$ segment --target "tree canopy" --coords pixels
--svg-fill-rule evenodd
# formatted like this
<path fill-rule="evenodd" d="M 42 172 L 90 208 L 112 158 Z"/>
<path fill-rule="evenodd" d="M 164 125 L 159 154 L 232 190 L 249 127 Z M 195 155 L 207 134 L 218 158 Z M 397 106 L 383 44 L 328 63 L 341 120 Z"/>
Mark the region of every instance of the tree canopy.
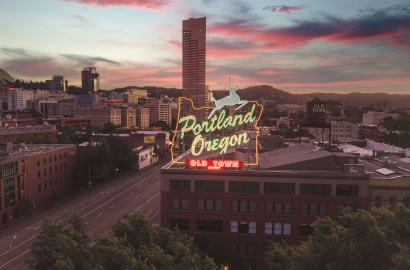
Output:
<path fill-rule="evenodd" d="M 172 231 L 162 227 L 154 226 L 146 216 L 135 212 L 124 215 L 125 222 L 118 221 L 112 228 L 113 236 L 98 237 L 96 244 L 91 247 L 87 245 L 89 238 L 84 232 L 86 220 L 77 213 L 71 216 L 69 222 L 72 226 L 64 228 L 62 223 L 53 224 L 48 218 L 44 219 L 38 240 L 30 247 L 30 255 L 26 262 L 30 269 L 55 269 L 74 270 L 91 269 L 95 270 L 106 269 L 188 269 L 217 269 L 216 263 L 194 246 L 192 238 L 183 235 L 176 230 Z"/>
<path fill-rule="evenodd" d="M 299 246 L 290 246 L 285 243 L 275 243 L 271 245 L 266 255 L 266 264 L 269 269 L 330 269 L 334 270 L 351 269 L 365 270 L 390 269 L 410 269 L 410 210 L 400 203 L 397 210 L 390 210 L 385 208 L 377 209 L 372 213 L 360 210 L 356 213 L 352 213 L 345 209 L 344 216 L 340 217 L 345 225 L 344 230 L 339 230 L 335 222 L 329 218 L 318 219 L 314 224 L 314 233 L 309 237 L 309 241 L 304 242 Z"/>

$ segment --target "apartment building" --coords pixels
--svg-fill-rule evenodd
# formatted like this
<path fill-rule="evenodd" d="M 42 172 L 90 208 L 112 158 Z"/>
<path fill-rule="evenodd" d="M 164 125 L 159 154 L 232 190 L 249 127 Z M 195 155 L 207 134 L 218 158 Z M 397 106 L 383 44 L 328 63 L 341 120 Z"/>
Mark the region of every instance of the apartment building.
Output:
<path fill-rule="evenodd" d="M 72 114 L 76 117 L 91 117 L 91 122 L 93 126 L 96 126 L 102 129 L 104 125 L 105 124 L 110 122 L 114 124 L 115 125 L 121 125 L 121 109 L 119 108 L 111 108 L 105 107 L 107 108 L 91 108 L 93 109 L 77 108 L 72 110 Z"/>

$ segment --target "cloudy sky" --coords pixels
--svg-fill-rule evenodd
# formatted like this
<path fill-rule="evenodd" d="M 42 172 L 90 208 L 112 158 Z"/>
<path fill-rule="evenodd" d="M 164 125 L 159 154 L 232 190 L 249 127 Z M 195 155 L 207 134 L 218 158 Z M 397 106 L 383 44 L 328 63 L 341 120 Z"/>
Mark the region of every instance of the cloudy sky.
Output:
<path fill-rule="evenodd" d="M 230 73 L 231 80 L 241 88 L 249 86 L 267 84 L 292 93 L 323 92 L 371 92 L 410 93 L 410 1 L 384 0 L 346 0 L 342 1 L 322 0 L 297 1 L 291 0 L 112 0 L 0 0 L 0 67 L 16 79 L 35 80 L 48 80 L 55 74 L 65 75 L 71 84 L 80 86 L 81 68 L 94 65 L 101 76 L 101 89 L 109 89 L 131 85 L 144 86 L 149 85 L 181 88 L 182 30 L 182 20 L 192 17 L 207 17 L 207 84 L 213 89 L 219 89 L 218 82 L 227 82 Z"/>

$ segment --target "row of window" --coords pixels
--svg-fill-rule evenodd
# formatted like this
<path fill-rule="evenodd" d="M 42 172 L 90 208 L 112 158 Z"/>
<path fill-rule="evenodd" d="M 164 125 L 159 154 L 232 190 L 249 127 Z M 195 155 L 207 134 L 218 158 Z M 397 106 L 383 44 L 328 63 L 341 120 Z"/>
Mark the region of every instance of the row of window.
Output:
<path fill-rule="evenodd" d="M 259 193 L 260 187 L 260 182 L 236 181 L 229 181 L 229 192 L 236 193 Z M 331 184 L 302 184 L 300 186 L 300 195 L 306 195 L 329 196 L 331 195 Z M 295 195 L 295 183 L 274 183 L 264 182 L 264 194 L 286 194 Z M 198 192 L 202 191 L 211 192 L 225 192 L 225 181 L 209 180 L 194 180 L 195 185 L 194 190 Z M 359 194 L 359 185 L 348 185 L 336 184 L 336 196 L 353 196 L 357 197 Z M 170 190 L 175 191 L 191 191 L 191 180 L 170 179 Z"/>
<path fill-rule="evenodd" d="M 274 222 L 264 222 L 264 235 L 283 235 L 287 236 L 292 235 L 292 223 Z M 230 221 L 230 233 L 247 234 L 257 234 L 257 229 L 256 222 L 244 221 Z M 223 220 L 196 220 L 196 231 L 201 232 L 223 232 Z M 190 223 L 189 219 L 171 219 L 171 228 L 177 228 L 181 231 L 190 231 Z M 315 228 L 310 224 L 299 224 L 299 235 L 306 236 L 312 234 Z M 339 229 L 343 229 L 343 225 L 338 225 Z"/>
<path fill-rule="evenodd" d="M 396 208 L 397 204 L 398 201 L 396 196 L 391 196 L 387 198 L 388 205 L 394 208 Z M 379 208 L 383 206 L 383 197 L 381 196 L 376 196 L 374 200 L 374 206 L 377 208 Z M 410 208 L 410 197 L 404 197 L 402 201 L 403 204 L 408 208 Z"/>
<path fill-rule="evenodd" d="M 44 186 L 44 190 L 47 190 L 48 186 L 51 188 L 53 187 L 53 179 L 48 180 L 50 181 L 44 181 L 43 186 Z M 60 182 L 58 181 L 58 177 L 55 177 L 54 181 L 54 185 L 56 186 L 63 183 L 63 177 L 64 176 L 60 175 Z M 38 184 L 38 192 L 41 192 L 42 190 L 42 184 Z M 65 174 L 65 181 L 67 181 L 67 174 Z"/>
<path fill-rule="evenodd" d="M 47 163 L 47 158 L 43 158 L 43 164 L 46 165 Z M 49 159 L 49 163 L 52 163 L 52 156 L 49 156 L 48 161 Z M 37 162 L 37 166 L 40 166 L 41 162 L 40 164 L 40 159 L 38 159 Z M 59 160 L 62 160 L 62 155 L 60 152 L 59 156 Z M 54 155 L 54 161 L 57 161 L 57 155 Z M 65 151 L 64 156 L 65 159 L 67 157 L 67 153 Z"/>
<path fill-rule="evenodd" d="M 58 170 L 58 167 L 59 166 L 55 165 L 54 170 L 55 174 Z M 49 173 L 52 174 L 53 172 L 53 168 L 51 167 L 49 167 Z M 43 174 L 44 172 L 44 176 L 47 176 L 47 169 L 44 169 Z M 38 174 L 38 178 L 41 178 L 41 172 L 39 169 Z M 60 165 L 60 171 L 64 170 L 63 169 L 63 165 L 61 163 Z M 67 169 L 67 164 L 65 161 L 64 165 L 64 169 Z"/>
<path fill-rule="evenodd" d="M 300 203 L 300 214 L 305 215 L 328 215 L 328 204 L 320 203 Z M 265 213 L 284 214 L 292 214 L 293 210 L 293 203 L 283 202 L 265 202 Z M 257 201 L 230 200 L 230 212 L 242 212 L 257 213 Z M 211 211 L 222 211 L 222 200 L 206 199 L 196 199 L 196 210 Z M 171 208 L 175 210 L 190 210 L 189 199 L 179 198 L 173 198 L 171 201 Z M 343 215 L 343 211 L 346 207 L 350 208 L 353 213 L 356 209 L 354 204 L 337 204 L 337 215 L 339 216 Z"/>

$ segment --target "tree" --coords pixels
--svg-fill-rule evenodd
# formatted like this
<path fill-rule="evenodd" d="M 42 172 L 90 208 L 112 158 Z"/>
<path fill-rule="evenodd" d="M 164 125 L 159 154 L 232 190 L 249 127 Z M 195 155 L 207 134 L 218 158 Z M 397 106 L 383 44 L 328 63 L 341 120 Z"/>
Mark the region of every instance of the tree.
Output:
<path fill-rule="evenodd" d="M 91 260 L 91 253 L 88 249 L 87 242 L 90 240 L 84 231 L 85 227 L 85 220 L 77 213 L 70 215 L 69 222 L 72 226 L 65 228 L 61 222 L 54 224 L 47 216 L 43 221 L 42 226 L 37 240 L 30 248 L 30 254 L 26 261 L 30 269 L 42 270 L 43 269 L 89 269 L 89 263 Z"/>
<path fill-rule="evenodd" d="M 114 132 L 115 130 L 116 129 L 121 127 L 118 125 L 113 124 L 112 122 L 107 122 L 109 123 L 105 123 L 103 127 L 102 132 L 104 134 L 109 134 Z"/>
<path fill-rule="evenodd" d="M 270 247 L 266 257 L 266 263 L 269 269 L 377 269 L 407 269 L 410 264 L 410 250 L 408 246 L 410 242 L 410 210 L 400 203 L 397 210 L 393 211 L 385 208 L 379 209 L 374 209 L 373 214 L 360 209 L 357 213 L 352 213 L 345 209 L 344 216 L 340 217 L 345 225 L 344 230 L 339 230 L 335 222 L 329 218 L 318 219 L 314 224 L 315 230 L 307 242 L 303 242 L 300 246 L 291 247 L 285 243 L 274 243 Z"/>
<path fill-rule="evenodd" d="M 112 228 L 113 233 L 116 238 L 121 238 L 126 239 L 126 242 L 134 247 L 137 260 L 145 263 L 148 269 L 217 269 L 215 263 L 207 256 L 202 253 L 199 249 L 195 247 L 191 238 L 181 234 L 177 230 L 173 231 L 162 227 L 153 226 L 150 220 L 145 216 L 139 213 L 134 212 L 123 216 L 128 221 L 127 223 L 118 221 Z"/>

